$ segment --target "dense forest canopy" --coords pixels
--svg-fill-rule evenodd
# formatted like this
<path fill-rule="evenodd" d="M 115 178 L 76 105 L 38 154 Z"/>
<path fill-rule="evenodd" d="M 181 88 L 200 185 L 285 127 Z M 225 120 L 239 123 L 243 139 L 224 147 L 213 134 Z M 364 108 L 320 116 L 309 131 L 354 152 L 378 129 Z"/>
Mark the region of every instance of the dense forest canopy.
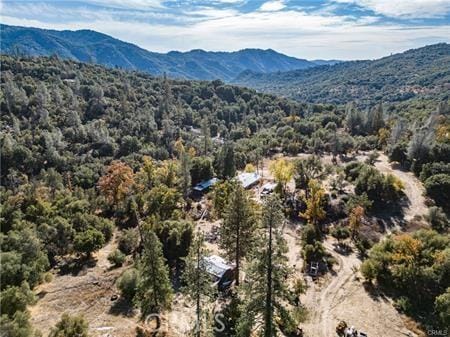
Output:
<path fill-rule="evenodd" d="M 297 70 L 267 74 L 257 73 L 246 71 L 236 78 L 233 82 L 267 92 L 275 93 L 301 101 L 342 104 L 353 101 L 362 106 L 369 106 L 380 100 L 387 102 L 400 102 L 415 98 L 430 98 L 448 99 L 450 88 L 450 44 L 442 43 L 411 50 L 372 61 L 353 61 L 343 62 L 335 65 L 318 67 L 304 70 Z"/>
<path fill-rule="evenodd" d="M 287 116 L 303 116 L 306 106 L 269 95 L 258 94 L 253 90 L 225 85 L 220 81 L 207 82 L 175 81 L 165 78 L 156 78 L 146 74 L 104 69 L 103 67 L 52 58 L 20 59 L 2 56 L 2 128 L 3 132 L 2 177 L 17 171 L 32 176 L 39 174 L 42 169 L 54 168 L 61 173 L 65 171 L 74 172 L 73 183 L 85 187 L 93 187 L 102 168 L 101 164 L 115 158 L 127 157 L 130 161 L 142 155 L 148 155 L 156 159 L 167 159 L 173 155 L 175 141 L 180 138 L 202 152 L 199 139 L 202 134 L 202 126 L 205 122 L 212 138 L 235 140 L 248 137 L 261 129 L 270 127 Z M 213 141 L 212 146 L 218 147 Z"/>

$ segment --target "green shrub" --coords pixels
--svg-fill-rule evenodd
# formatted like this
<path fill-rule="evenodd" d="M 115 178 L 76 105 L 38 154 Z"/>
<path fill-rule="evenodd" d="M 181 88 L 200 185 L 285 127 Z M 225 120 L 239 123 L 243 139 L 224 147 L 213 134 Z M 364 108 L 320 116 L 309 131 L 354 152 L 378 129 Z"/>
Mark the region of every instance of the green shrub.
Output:
<path fill-rule="evenodd" d="M 136 269 L 132 268 L 127 270 L 122 274 L 118 280 L 117 285 L 117 286 L 121 292 L 122 297 L 129 301 L 130 302 L 132 302 L 137 290 L 137 288 L 139 277 L 138 272 Z"/>
<path fill-rule="evenodd" d="M 450 222 L 443 210 L 443 209 L 439 207 L 434 206 L 429 208 L 428 214 L 426 216 L 427 221 L 429 222 L 432 228 L 439 232 L 444 232 L 450 229 Z"/>
<path fill-rule="evenodd" d="M 25 311 L 27 306 L 34 303 L 36 299 L 34 294 L 31 290 L 27 282 L 23 282 L 20 287 L 14 286 L 8 287 L 0 293 L 0 309 L 2 315 L 7 315 L 12 318 L 17 311 Z"/>
<path fill-rule="evenodd" d="M 362 263 L 360 270 L 363 276 L 368 282 L 372 282 L 372 280 L 376 279 L 379 271 L 377 265 L 374 261 L 370 260 L 367 260 Z"/>
<path fill-rule="evenodd" d="M 93 228 L 91 228 L 83 232 L 77 234 L 74 239 L 74 247 L 76 251 L 80 253 L 84 253 L 89 256 L 95 251 L 99 249 L 104 245 L 105 241 L 105 237 L 101 232 Z"/>
<path fill-rule="evenodd" d="M 437 297 L 435 301 L 435 306 L 436 312 L 437 312 L 443 327 L 449 327 L 450 325 L 450 287 L 448 288 L 447 288 L 446 292 Z"/>
<path fill-rule="evenodd" d="M 446 174 L 437 174 L 428 178 L 425 182 L 425 187 L 427 195 L 434 199 L 437 205 L 442 207 L 446 209 L 447 211 L 450 210 L 450 175 Z"/>
<path fill-rule="evenodd" d="M 365 238 L 359 238 L 355 243 L 356 248 L 358 251 L 361 257 L 366 257 L 367 255 L 367 251 L 371 248 L 373 244 L 369 239 Z"/>
<path fill-rule="evenodd" d="M 349 229 L 345 227 L 339 226 L 340 227 L 335 227 L 332 232 L 331 235 L 338 240 L 339 244 L 340 243 L 344 240 L 350 237 L 350 231 Z"/>
<path fill-rule="evenodd" d="M 136 230 L 132 228 L 131 228 L 124 230 L 118 241 L 118 247 L 121 252 L 127 255 L 134 253 L 137 248 L 139 240 L 139 236 Z"/>
<path fill-rule="evenodd" d="M 434 162 L 430 163 L 427 163 L 422 166 L 422 169 L 420 175 L 420 180 L 425 181 L 430 177 L 437 174 L 445 174 L 450 175 L 450 163 L 438 162 Z"/>
<path fill-rule="evenodd" d="M 10 337 L 42 337 L 42 335 L 38 330 L 34 330 L 30 322 L 30 313 L 27 311 L 23 312 L 19 311 L 14 314 L 15 315 L 11 318 L 6 315 L 2 315 L 0 318 L 1 336 Z"/>
<path fill-rule="evenodd" d="M 410 313 L 412 306 L 410 300 L 406 297 L 402 296 L 394 301 L 394 307 L 399 311 L 403 313 Z"/>
<path fill-rule="evenodd" d="M 51 331 L 48 337 L 89 337 L 88 332 L 88 324 L 85 320 L 83 316 L 71 316 L 65 312 L 61 317 L 61 319 Z"/>
<path fill-rule="evenodd" d="M 126 257 L 126 255 L 121 252 L 121 251 L 117 249 L 113 251 L 107 256 L 108 261 L 116 267 L 118 267 L 122 266 L 125 261 Z"/>

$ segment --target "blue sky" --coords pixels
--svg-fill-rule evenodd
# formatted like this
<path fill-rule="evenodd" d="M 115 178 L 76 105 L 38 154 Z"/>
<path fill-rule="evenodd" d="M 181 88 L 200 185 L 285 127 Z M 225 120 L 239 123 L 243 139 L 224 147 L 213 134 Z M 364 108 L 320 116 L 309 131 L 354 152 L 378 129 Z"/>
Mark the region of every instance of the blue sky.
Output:
<path fill-rule="evenodd" d="M 52 29 L 92 29 L 135 44 L 152 51 L 165 52 L 172 50 L 182 50 L 201 49 L 217 51 L 231 51 L 246 48 L 271 48 L 292 56 L 311 59 L 372 59 L 433 43 L 450 41 L 450 0 L 248 0 L 91 0 L 71 1 L 67 0 L 41 1 L 22 0 L 18 1 L 1 0 L 1 23 Z"/>

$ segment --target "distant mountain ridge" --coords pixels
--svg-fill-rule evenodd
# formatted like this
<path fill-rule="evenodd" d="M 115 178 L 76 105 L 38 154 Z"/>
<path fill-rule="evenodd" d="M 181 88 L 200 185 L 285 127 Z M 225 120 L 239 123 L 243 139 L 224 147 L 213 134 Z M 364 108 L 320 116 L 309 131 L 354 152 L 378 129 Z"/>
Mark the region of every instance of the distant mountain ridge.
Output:
<path fill-rule="evenodd" d="M 145 71 L 155 75 L 166 73 L 169 77 L 206 80 L 219 79 L 228 81 L 234 78 L 244 71 L 248 70 L 263 73 L 311 68 L 329 62 L 324 60 L 312 61 L 287 56 L 270 49 L 246 49 L 235 52 L 209 52 L 202 50 L 192 50 L 188 52 L 173 51 L 165 54 L 148 51 L 137 46 L 114 38 L 105 34 L 90 30 L 62 31 L 12 26 L 0 24 L 1 36 L 1 52 L 7 54 L 18 53 L 33 56 L 44 56 L 57 55 L 61 57 L 79 61 L 96 63 L 110 67 L 120 67 L 126 69 Z M 336 63 L 333 59 L 330 63 Z"/>
<path fill-rule="evenodd" d="M 411 50 L 374 60 L 340 62 L 334 65 L 326 65 L 305 69 L 265 74 L 247 70 L 240 74 L 232 83 L 254 88 L 261 91 L 277 94 L 305 102 L 339 104 L 354 101 L 364 106 L 380 101 L 389 102 L 403 101 L 415 97 L 428 97 L 444 99 L 450 99 L 450 43 L 440 43 Z"/>

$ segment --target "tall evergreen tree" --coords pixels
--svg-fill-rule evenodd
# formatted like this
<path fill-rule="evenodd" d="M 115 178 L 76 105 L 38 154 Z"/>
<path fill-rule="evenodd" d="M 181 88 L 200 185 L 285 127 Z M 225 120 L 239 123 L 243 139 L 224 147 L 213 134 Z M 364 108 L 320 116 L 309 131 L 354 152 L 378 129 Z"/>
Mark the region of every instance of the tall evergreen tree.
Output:
<path fill-rule="evenodd" d="M 203 312 L 203 309 L 207 304 L 213 292 L 210 275 L 207 270 L 207 267 L 205 261 L 205 257 L 209 254 L 205 246 L 203 233 L 198 232 L 190 248 L 189 254 L 185 260 L 186 264 L 185 270 L 183 275 L 183 279 L 186 285 L 184 289 L 188 296 L 195 301 L 196 311 L 196 323 L 194 329 L 194 333 L 196 337 L 204 336 L 204 322 L 205 316 Z"/>
<path fill-rule="evenodd" d="M 349 132 L 353 135 L 360 134 L 362 130 L 361 131 L 363 124 L 363 116 L 360 110 L 357 109 L 353 103 L 352 104 L 348 104 L 346 108 L 346 125 Z"/>
<path fill-rule="evenodd" d="M 236 285 L 239 285 L 239 280 L 241 260 L 247 255 L 249 246 L 250 248 L 253 243 L 254 237 L 254 231 L 256 227 L 256 223 L 254 207 L 247 193 L 240 184 L 236 186 L 230 197 L 230 199 L 225 210 L 224 222 L 220 229 L 220 240 L 219 245 L 226 253 L 229 259 L 234 261 L 236 268 Z"/>
<path fill-rule="evenodd" d="M 389 141 L 389 145 L 392 147 L 396 145 L 401 139 L 406 128 L 405 125 L 405 121 L 402 119 L 398 119 L 400 120 L 397 120 L 392 129 Z"/>
<path fill-rule="evenodd" d="M 182 194 L 185 199 L 188 197 L 190 191 L 191 183 L 191 171 L 192 165 L 191 158 L 189 154 L 186 150 L 180 138 L 175 144 L 178 153 L 179 163 L 180 161 L 179 169 L 181 178 L 180 185 Z"/>
<path fill-rule="evenodd" d="M 286 331 L 292 331 L 295 327 L 294 320 L 285 306 L 291 295 L 286 280 L 291 271 L 288 265 L 287 246 L 282 234 L 282 228 L 284 217 L 281 210 L 282 206 L 278 197 L 272 195 L 264 204 L 262 219 L 262 225 L 260 237 L 255 248 L 252 252 L 252 262 L 248 271 L 247 281 L 244 287 L 245 307 L 244 311 L 246 314 L 242 316 L 238 330 L 240 336 L 250 336 L 255 330 L 259 336 L 272 337 L 277 335 L 276 318 L 278 318 Z"/>
<path fill-rule="evenodd" d="M 156 314 L 163 310 L 170 308 L 173 291 L 169 279 L 169 271 L 164 259 L 162 249 L 162 245 L 154 232 L 148 228 L 144 228 L 143 239 L 143 252 L 138 262 L 139 278 L 135 300 L 140 307 L 142 316 L 145 317 L 151 314 Z M 158 327 L 160 322 L 158 320 Z"/>
<path fill-rule="evenodd" d="M 366 132 L 369 134 L 376 134 L 380 128 L 381 129 L 384 125 L 384 121 L 383 117 L 384 113 L 383 110 L 382 103 L 379 103 L 376 107 L 371 110 L 370 109 L 367 113 L 366 122 Z"/>
<path fill-rule="evenodd" d="M 203 139 L 203 155 L 206 156 L 208 155 L 208 152 L 211 146 L 211 135 L 210 126 L 209 122 L 207 118 L 203 118 L 201 124 L 201 132 Z"/>
<path fill-rule="evenodd" d="M 232 143 L 227 142 L 223 147 L 219 153 L 217 165 L 220 173 L 222 177 L 226 178 L 230 178 L 234 177 L 236 173 L 235 156 L 234 147 Z"/>

